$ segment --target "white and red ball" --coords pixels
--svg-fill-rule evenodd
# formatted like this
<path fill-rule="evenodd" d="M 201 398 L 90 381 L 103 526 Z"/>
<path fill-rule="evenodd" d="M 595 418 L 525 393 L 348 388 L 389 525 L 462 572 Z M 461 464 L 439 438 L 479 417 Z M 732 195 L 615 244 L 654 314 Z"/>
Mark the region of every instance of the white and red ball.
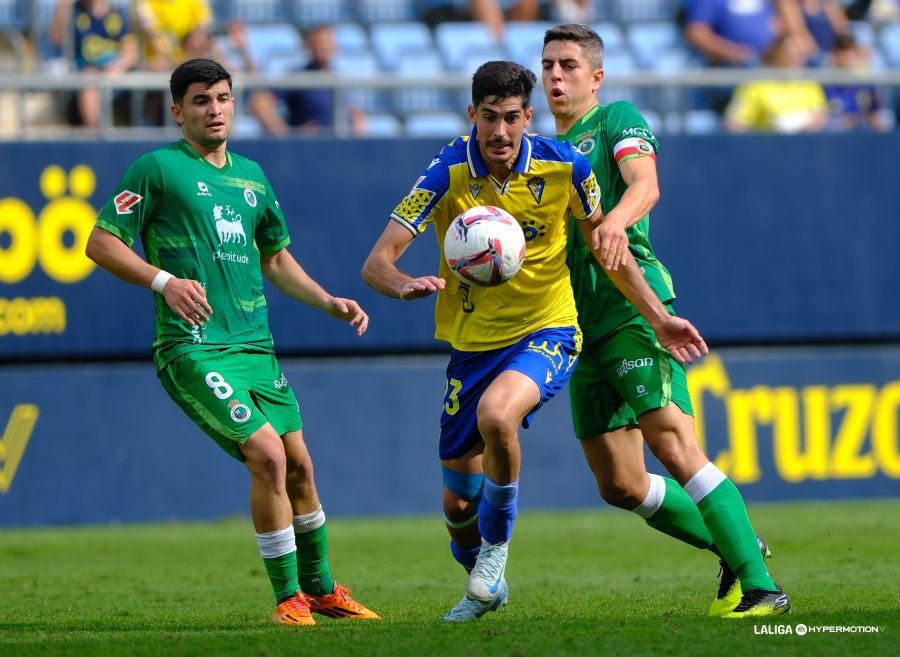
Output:
<path fill-rule="evenodd" d="M 526 245 L 524 234 L 517 220 L 504 210 L 493 206 L 475 206 L 458 215 L 451 223 L 444 237 L 444 257 L 450 269 L 461 281 L 486 286 L 498 285 L 512 278 L 520 269 L 524 260 Z"/>

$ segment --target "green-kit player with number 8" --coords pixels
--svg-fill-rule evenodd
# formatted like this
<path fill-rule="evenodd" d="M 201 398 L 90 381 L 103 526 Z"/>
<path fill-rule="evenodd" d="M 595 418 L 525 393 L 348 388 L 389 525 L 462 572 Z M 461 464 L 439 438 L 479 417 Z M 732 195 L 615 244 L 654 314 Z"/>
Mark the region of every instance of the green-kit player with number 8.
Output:
<path fill-rule="evenodd" d="M 122 280 L 154 290 L 156 328 L 152 355 L 163 387 L 188 416 L 234 458 L 244 462 L 250 474 L 250 506 L 258 545 L 277 601 L 273 621 L 287 625 L 314 625 L 311 612 L 336 618 L 376 619 L 378 615 L 350 598 L 348 589 L 333 581 L 328 564 L 325 518 L 315 487 L 312 462 L 303 439 L 301 418 L 296 398 L 275 357 L 263 287 L 263 275 L 285 294 L 349 323 L 362 336 L 369 318 L 355 300 L 331 296 L 305 272 L 286 248 L 290 242 L 285 220 L 270 184 L 258 163 L 226 151 L 234 113 L 231 76 L 217 62 L 198 58 L 179 65 L 171 75 L 172 115 L 182 129 L 183 140 L 144 154 L 129 167 L 113 195 L 101 211 L 88 242 L 86 256 Z M 140 235 L 147 260 L 140 258 L 130 247 Z"/>

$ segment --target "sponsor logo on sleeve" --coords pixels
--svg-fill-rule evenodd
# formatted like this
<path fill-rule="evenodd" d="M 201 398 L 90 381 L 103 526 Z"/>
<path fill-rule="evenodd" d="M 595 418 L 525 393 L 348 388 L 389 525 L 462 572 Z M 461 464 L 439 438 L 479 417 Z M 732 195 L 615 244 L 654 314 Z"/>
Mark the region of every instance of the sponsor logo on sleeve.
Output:
<path fill-rule="evenodd" d="M 125 189 L 114 198 L 114 202 L 117 214 L 133 214 L 132 208 L 141 201 L 143 197 L 135 193 Z"/>

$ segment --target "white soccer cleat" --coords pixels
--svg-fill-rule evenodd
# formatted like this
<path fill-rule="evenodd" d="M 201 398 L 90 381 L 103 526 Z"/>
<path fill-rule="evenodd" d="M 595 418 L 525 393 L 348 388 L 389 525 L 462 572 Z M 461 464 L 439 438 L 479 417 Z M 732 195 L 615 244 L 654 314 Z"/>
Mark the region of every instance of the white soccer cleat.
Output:
<path fill-rule="evenodd" d="M 498 594 L 494 600 L 484 602 L 476 600 L 466 595 L 443 617 L 442 621 L 453 623 L 474 621 L 479 619 L 488 612 L 498 610 L 507 604 L 508 600 L 508 587 L 504 579 L 503 580 Z"/>
<path fill-rule="evenodd" d="M 508 556 L 508 543 L 496 544 L 490 544 L 483 540 L 475 565 L 468 578 L 466 585 L 466 591 L 469 597 L 482 602 L 490 602 L 496 599 L 501 590 Z"/>

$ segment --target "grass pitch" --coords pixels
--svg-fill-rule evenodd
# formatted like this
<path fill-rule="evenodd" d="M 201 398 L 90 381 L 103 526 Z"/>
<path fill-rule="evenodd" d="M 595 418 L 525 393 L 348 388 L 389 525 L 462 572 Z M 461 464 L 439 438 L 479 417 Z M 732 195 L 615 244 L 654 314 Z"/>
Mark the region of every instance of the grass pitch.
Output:
<path fill-rule="evenodd" d="M 464 573 L 450 558 L 440 517 L 330 519 L 331 564 L 338 581 L 355 589 L 353 595 L 385 617 L 379 622 L 321 620 L 313 628 L 284 628 L 269 622 L 274 603 L 248 519 L 203 523 L 8 530 L 0 532 L 0 656 L 248 656 L 313 655 L 497 657 L 623 655 L 779 655 L 894 655 L 900 642 L 900 529 L 900 500 L 880 501 L 762 505 L 751 508 L 751 519 L 772 546 L 771 574 L 792 595 L 794 613 L 764 622 L 719 620 L 704 616 L 718 583 L 716 558 L 656 533 L 633 515 L 618 511 L 532 512 L 522 514 L 516 528 L 507 575 L 510 586 L 510 606 L 473 624 L 446 626 L 439 619 L 463 594 Z M 811 627 L 875 626 L 879 633 L 815 632 L 803 636 L 775 634 L 801 622 Z"/>

